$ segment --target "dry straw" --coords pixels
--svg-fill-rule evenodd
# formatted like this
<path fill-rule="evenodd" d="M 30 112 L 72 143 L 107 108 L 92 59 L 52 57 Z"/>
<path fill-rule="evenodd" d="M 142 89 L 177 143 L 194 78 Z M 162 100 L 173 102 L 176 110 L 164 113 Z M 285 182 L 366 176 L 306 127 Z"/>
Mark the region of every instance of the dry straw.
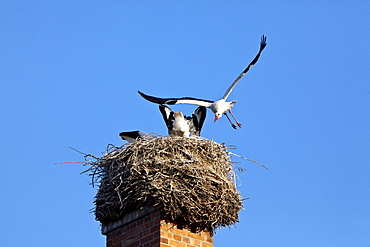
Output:
<path fill-rule="evenodd" d="M 198 230 L 207 230 L 213 233 L 216 228 L 234 225 L 238 220 L 238 215 L 243 206 L 241 195 L 235 185 L 235 174 L 230 154 L 225 146 L 204 138 L 160 137 L 140 139 L 135 142 L 118 147 L 111 146 L 104 156 L 88 163 L 92 166 L 86 171 L 94 180 L 100 184 L 95 200 L 95 213 L 96 219 L 103 223 L 113 222 L 121 218 L 124 214 L 145 206 L 153 206 L 160 205 L 165 219 L 179 223 L 186 227 Z"/>

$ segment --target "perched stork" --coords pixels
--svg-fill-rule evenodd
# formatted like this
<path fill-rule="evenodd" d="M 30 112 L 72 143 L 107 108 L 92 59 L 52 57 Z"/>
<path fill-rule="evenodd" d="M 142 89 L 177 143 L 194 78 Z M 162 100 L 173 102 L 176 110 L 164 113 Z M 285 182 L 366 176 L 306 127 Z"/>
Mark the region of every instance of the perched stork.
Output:
<path fill-rule="evenodd" d="M 192 117 L 183 116 L 182 112 L 174 112 L 168 107 L 164 105 L 159 105 L 159 109 L 162 114 L 164 120 L 168 129 L 168 134 L 171 136 L 189 137 L 191 134 L 196 136 L 200 136 L 200 132 L 206 117 L 206 108 L 202 106 L 199 106 L 192 115 Z"/>
<path fill-rule="evenodd" d="M 148 133 L 141 131 L 129 131 L 127 132 L 121 132 L 119 135 L 122 139 L 128 141 L 130 143 L 134 142 L 138 139 L 146 137 L 148 137 L 153 136 Z"/>
<path fill-rule="evenodd" d="M 242 125 L 235 117 L 232 112 L 231 109 L 237 101 L 235 100 L 228 102 L 226 100 L 230 94 L 233 89 L 239 81 L 258 60 L 263 50 L 267 45 L 266 40 L 266 36 L 262 35 L 260 43 L 260 47 L 259 51 L 255 57 L 252 61 L 236 79 L 227 90 L 224 95 L 220 100 L 216 101 L 207 100 L 194 98 L 190 97 L 174 98 L 159 98 L 147 95 L 139 91 L 138 92 L 142 97 L 151 102 L 159 104 L 166 104 L 170 105 L 181 104 L 190 104 L 197 105 L 211 109 L 215 115 L 214 122 L 216 122 L 224 114 L 227 118 L 234 129 L 237 129 L 236 125 L 232 123 L 226 112 L 228 111 L 234 119 L 238 126 L 241 127 Z"/>

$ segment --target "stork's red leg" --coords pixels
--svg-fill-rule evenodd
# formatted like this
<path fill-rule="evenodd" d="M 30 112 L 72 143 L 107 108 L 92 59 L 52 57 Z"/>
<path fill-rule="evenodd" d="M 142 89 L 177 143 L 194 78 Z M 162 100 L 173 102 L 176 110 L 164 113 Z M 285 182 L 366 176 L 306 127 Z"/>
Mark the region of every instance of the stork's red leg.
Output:
<path fill-rule="evenodd" d="M 231 110 L 228 110 L 231 115 L 234 119 L 239 127 L 241 128 L 242 124 L 239 122 L 237 120 L 233 114 Z"/>
<path fill-rule="evenodd" d="M 232 123 L 232 122 L 229 117 L 226 113 L 226 111 L 224 114 L 227 118 L 231 125 L 234 129 L 237 129 L 236 125 Z"/>

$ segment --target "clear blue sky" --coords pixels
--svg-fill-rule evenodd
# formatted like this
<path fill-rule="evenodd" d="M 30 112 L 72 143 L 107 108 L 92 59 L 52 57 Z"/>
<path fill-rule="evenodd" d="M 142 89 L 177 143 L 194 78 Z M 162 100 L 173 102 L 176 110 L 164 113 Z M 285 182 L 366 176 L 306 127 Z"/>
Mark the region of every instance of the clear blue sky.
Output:
<path fill-rule="evenodd" d="M 100 156 L 108 144 L 122 145 L 118 132 L 138 129 L 166 135 L 166 128 L 157 106 L 141 98 L 136 90 L 162 97 L 189 96 L 217 100 L 257 53 L 261 34 L 266 34 L 268 44 L 259 61 L 238 84 L 228 99 L 238 101 L 233 111 L 244 127 L 234 131 L 224 117 L 214 124 L 210 110 L 202 133 L 204 137 L 236 146 L 235 153 L 258 161 L 269 167 L 271 172 L 253 163 L 237 159 L 251 172 L 240 174 L 239 189 L 244 197 L 250 197 L 235 228 L 220 229 L 215 236 L 215 246 L 370 246 L 370 31 L 370 1 L 189 1 L 0 1 L 0 87 L 1 121 L 0 246 L 75 247 L 105 246 L 105 239 L 91 211 L 96 188 L 89 187 L 90 177 L 78 174 L 86 168 L 79 164 L 55 164 L 56 162 L 83 161 L 83 156 L 67 147 L 73 147 L 83 152 Z M 195 111 L 193 105 L 171 107 L 188 115 Z"/>

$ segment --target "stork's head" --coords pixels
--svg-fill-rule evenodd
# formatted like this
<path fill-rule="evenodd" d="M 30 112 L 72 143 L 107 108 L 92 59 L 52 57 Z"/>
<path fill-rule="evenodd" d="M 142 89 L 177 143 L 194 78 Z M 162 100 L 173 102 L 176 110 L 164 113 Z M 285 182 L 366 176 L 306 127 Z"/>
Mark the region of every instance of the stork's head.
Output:
<path fill-rule="evenodd" d="M 217 112 L 215 114 L 214 122 L 215 122 L 220 118 L 221 118 L 223 113 Z"/>
<path fill-rule="evenodd" d="M 221 118 L 224 113 L 229 110 L 234 106 L 233 104 L 237 102 L 236 100 L 229 102 L 225 102 L 225 100 L 224 99 L 220 99 L 212 104 L 210 108 L 214 113 L 215 115 L 214 122 L 215 122 L 220 118 Z"/>

